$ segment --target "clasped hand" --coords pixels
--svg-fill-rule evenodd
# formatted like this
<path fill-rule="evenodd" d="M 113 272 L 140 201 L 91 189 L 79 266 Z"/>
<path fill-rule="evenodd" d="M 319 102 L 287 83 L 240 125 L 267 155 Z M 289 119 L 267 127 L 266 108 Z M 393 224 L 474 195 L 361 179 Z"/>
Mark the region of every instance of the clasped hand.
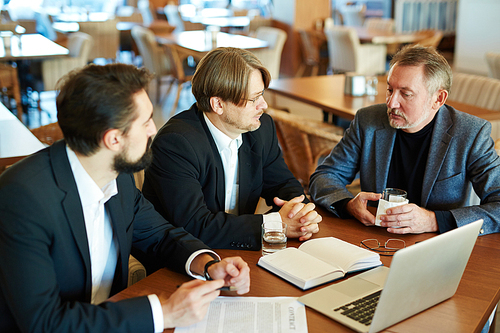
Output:
<path fill-rule="evenodd" d="M 278 197 L 274 198 L 274 203 L 281 208 L 279 213 L 283 222 L 287 224 L 287 237 L 292 238 L 297 238 L 301 241 L 304 241 L 312 237 L 313 234 L 319 231 L 318 223 L 322 221 L 322 216 L 315 211 L 315 205 L 312 203 L 303 204 L 304 196 L 303 194 L 288 201 L 283 200 Z"/>
<path fill-rule="evenodd" d="M 399 234 L 414 233 L 433 232 L 438 231 L 437 221 L 434 212 L 428 210 L 420 207 L 414 204 L 407 204 L 387 209 L 386 214 L 380 216 L 382 227 L 387 227 L 387 231 L 392 233 Z M 354 217 L 366 226 L 371 226 L 375 225 L 375 217 L 367 208 L 368 201 L 377 201 L 383 196 L 377 193 L 359 192 L 357 196 L 349 201 L 346 207 L 347 211 Z"/>

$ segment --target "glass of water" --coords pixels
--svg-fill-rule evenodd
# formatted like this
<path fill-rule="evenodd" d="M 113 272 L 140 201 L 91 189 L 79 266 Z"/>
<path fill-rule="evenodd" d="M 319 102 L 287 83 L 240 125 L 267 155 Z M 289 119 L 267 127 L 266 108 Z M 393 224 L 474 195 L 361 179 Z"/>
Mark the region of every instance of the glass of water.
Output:
<path fill-rule="evenodd" d="M 262 225 L 262 256 L 267 255 L 286 248 L 287 240 L 286 232 L 287 230 L 287 224 L 280 222 L 264 222 Z"/>

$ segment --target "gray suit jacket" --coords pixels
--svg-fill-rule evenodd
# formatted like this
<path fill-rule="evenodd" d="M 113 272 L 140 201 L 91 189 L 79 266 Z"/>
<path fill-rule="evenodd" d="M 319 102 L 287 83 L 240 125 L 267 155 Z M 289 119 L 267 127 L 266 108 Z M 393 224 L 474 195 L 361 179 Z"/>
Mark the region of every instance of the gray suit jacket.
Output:
<path fill-rule="evenodd" d="M 491 124 L 487 121 L 456 110 L 445 104 L 437 113 L 422 188 L 422 207 L 434 211 L 451 211 L 459 227 L 480 218 L 484 219 L 484 233 L 500 232 L 500 160 L 494 148 L 494 143 L 491 137 Z M 394 143 L 397 131 L 389 125 L 385 103 L 360 109 L 343 138 L 311 177 L 310 192 L 315 202 L 335 213 L 332 204 L 346 198 L 352 198 L 352 194 L 344 187 L 351 182 L 360 171 L 361 191 L 381 193 L 386 185 Z M 481 200 L 481 205 L 468 207 L 472 186 Z"/>

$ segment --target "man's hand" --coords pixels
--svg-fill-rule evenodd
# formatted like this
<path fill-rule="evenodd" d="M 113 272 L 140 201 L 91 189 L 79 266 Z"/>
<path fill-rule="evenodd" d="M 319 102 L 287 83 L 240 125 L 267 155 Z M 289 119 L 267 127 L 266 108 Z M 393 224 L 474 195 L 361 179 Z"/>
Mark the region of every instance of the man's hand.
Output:
<path fill-rule="evenodd" d="M 250 276 L 249 274 L 250 270 L 248 264 L 239 257 L 227 257 L 229 258 L 224 258 L 221 262 L 211 265 L 208 270 L 209 275 L 214 279 L 220 279 L 224 280 L 226 286 L 232 286 L 236 288 L 236 292 L 241 295 L 249 292 L 250 288 Z"/>
<path fill-rule="evenodd" d="M 289 201 L 283 200 L 277 197 L 274 198 L 274 203 L 282 208 L 279 211 L 282 221 L 288 225 L 287 230 L 287 237 L 294 238 L 299 238 L 299 241 L 304 241 L 312 237 L 313 234 L 319 231 L 318 223 L 322 221 L 322 216 L 315 211 L 315 205 L 311 203 L 304 204 L 302 201 L 304 200 L 304 194 Z"/>
<path fill-rule="evenodd" d="M 193 280 L 182 285 L 168 298 L 161 295 L 159 297 L 162 306 L 164 321 L 164 328 L 169 328 L 187 326 L 191 325 L 200 321 L 204 318 L 208 309 L 210 302 L 216 298 L 221 292 L 217 289 L 224 285 L 224 279 L 211 281 Z"/>
<path fill-rule="evenodd" d="M 434 232 L 438 231 L 438 226 L 435 213 L 420 207 L 414 204 L 408 204 L 391 208 L 386 210 L 386 215 L 381 215 L 381 227 L 388 227 L 387 231 L 392 233 L 399 234 L 413 233 Z M 399 228 L 392 228 L 397 227 Z"/>
<path fill-rule="evenodd" d="M 348 202 L 346 206 L 346 210 L 354 217 L 362 223 L 367 226 L 371 226 L 375 225 L 375 217 L 367 208 L 368 201 L 376 201 L 380 199 L 382 195 L 378 193 L 364 192 L 360 192 L 352 199 Z"/>

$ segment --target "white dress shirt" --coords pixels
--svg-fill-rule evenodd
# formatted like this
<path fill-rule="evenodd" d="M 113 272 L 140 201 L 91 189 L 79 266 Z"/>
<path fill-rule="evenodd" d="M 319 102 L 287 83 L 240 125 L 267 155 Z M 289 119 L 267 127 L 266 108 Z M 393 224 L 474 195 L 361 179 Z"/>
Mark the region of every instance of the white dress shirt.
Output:
<path fill-rule="evenodd" d="M 238 150 L 243 142 L 241 133 L 237 138 L 232 139 L 216 127 L 204 113 L 203 113 L 206 124 L 215 142 L 222 161 L 225 177 L 225 212 L 231 214 L 238 215 L 239 193 Z M 280 214 L 277 212 L 265 214 L 263 214 L 263 222 L 282 222 Z"/>
<path fill-rule="evenodd" d="M 118 193 L 116 179 L 112 180 L 101 189 L 98 186 L 82 166 L 75 153 L 66 145 L 66 149 L 69 161 L 76 183 L 82 205 L 91 261 L 92 291 L 91 304 L 99 304 L 106 300 L 109 296 L 113 281 L 118 258 L 118 245 L 114 236 L 109 214 L 104 205 L 110 198 Z M 163 332 L 164 321 L 161 303 L 157 295 L 152 294 L 148 296 L 152 311 L 155 332 Z M 191 276 L 200 279 L 205 278 L 194 274 L 190 270 L 190 266 L 195 257 L 203 253 L 208 253 L 214 258 L 221 259 L 214 251 L 204 249 L 194 252 L 188 259 L 185 266 L 186 272 Z"/>

